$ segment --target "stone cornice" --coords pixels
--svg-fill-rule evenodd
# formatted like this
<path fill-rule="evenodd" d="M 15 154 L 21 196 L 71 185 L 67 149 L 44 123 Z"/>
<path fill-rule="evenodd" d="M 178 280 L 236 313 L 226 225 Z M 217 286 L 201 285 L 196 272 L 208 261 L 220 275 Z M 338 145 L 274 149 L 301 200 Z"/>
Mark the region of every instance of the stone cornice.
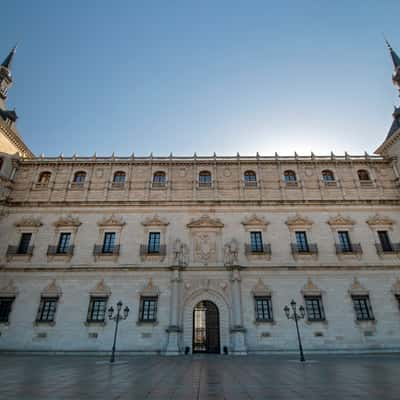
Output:
<path fill-rule="evenodd" d="M 16 146 L 18 150 L 22 153 L 23 156 L 28 158 L 29 159 L 34 159 L 35 156 L 18 135 L 8 126 L 1 120 L 0 121 L 0 128 L 10 142 Z"/>

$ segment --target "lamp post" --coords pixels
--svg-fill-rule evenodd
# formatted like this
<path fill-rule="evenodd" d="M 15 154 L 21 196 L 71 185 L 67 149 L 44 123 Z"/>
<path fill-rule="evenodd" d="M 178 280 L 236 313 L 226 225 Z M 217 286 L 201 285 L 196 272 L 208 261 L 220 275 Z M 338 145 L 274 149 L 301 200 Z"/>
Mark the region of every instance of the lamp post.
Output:
<path fill-rule="evenodd" d="M 288 319 L 293 319 L 295 322 L 296 327 L 299 346 L 300 356 L 300 361 L 303 362 L 305 361 L 301 340 L 298 324 L 298 320 L 304 318 L 305 316 L 305 310 L 303 306 L 298 307 L 299 313 L 297 313 L 296 307 L 296 303 L 293 299 L 290 303 L 293 312 L 290 315 L 290 309 L 288 305 L 284 306 L 284 311 Z"/>
<path fill-rule="evenodd" d="M 113 363 L 115 360 L 115 355 L 116 341 L 118 329 L 118 327 L 120 320 L 125 320 L 128 316 L 130 309 L 126 306 L 123 311 L 123 317 L 121 314 L 122 305 L 124 304 L 120 300 L 117 304 L 117 311 L 114 316 L 114 308 L 111 306 L 108 310 L 108 316 L 110 320 L 114 320 L 115 322 L 115 327 L 113 343 L 111 359 L 110 358 L 110 363 Z"/>

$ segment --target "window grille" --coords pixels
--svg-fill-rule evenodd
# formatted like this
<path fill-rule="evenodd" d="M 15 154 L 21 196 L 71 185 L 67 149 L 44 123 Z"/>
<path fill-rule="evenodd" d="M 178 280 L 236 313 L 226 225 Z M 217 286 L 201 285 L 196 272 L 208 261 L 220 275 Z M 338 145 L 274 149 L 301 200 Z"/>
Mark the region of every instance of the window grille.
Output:
<path fill-rule="evenodd" d="M 158 232 L 151 232 L 149 233 L 148 248 L 148 253 L 160 253 L 160 233 Z"/>
<path fill-rule="evenodd" d="M 156 321 L 157 317 L 157 304 L 158 298 L 156 297 L 141 297 L 140 313 L 139 317 L 139 321 L 152 322 Z"/>
<path fill-rule="evenodd" d="M 251 251 L 254 252 L 263 252 L 263 247 L 262 232 L 255 231 L 257 232 L 250 232 L 250 239 Z"/>
<path fill-rule="evenodd" d="M 106 232 L 104 235 L 103 245 L 102 249 L 102 253 L 113 253 L 114 249 L 115 241 L 115 236 L 116 236 L 115 232 Z"/>
<path fill-rule="evenodd" d="M 254 298 L 255 302 L 255 309 L 256 321 L 272 321 L 273 319 L 272 308 L 272 303 L 271 298 L 270 296 L 260 297 L 262 296 L 257 296 Z"/>
<path fill-rule="evenodd" d="M 372 309 L 370 302 L 369 296 L 352 296 L 352 297 L 354 308 L 356 315 L 356 319 L 360 321 L 373 320 L 374 320 Z"/>
<path fill-rule="evenodd" d="M 309 321 L 321 321 L 325 320 L 325 318 L 322 300 L 321 296 L 305 296 L 305 303 L 306 307 L 307 317 Z"/>
<path fill-rule="evenodd" d="M 0 323 L 8 323 L 9 321 L 9 316 L 11 311 L 11 307 L 14 300 L 14 298 L 12 297 L 0 297 Z"/>
<path fill-rule="evenodd" d="M 54 320 L 57 306 L 58 298 L 54 297 L 42 297 L 40 303 L 38 312 L 37 317 L 37 322 L 53 322 Z"/>
<path fill-rule="evenodd" d="M 106 309 L 108 297 L 91 297 L 90 299 L 87 318 L 87 322 L 104 322 L 105 320 Z"/>

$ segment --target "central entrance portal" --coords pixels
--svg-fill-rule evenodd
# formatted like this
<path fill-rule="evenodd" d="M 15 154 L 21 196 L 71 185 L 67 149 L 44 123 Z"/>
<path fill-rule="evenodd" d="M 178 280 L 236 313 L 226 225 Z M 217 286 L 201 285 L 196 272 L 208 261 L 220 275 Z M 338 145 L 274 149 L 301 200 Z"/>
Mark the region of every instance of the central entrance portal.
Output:
<path fill-rule="evenodd" d="M 212 301 L 201 301 L 195 306 L 193 313 L 193 353 L 220 353 L 220 343 L 219 320 L 219 312 L 217 307 Z"/>

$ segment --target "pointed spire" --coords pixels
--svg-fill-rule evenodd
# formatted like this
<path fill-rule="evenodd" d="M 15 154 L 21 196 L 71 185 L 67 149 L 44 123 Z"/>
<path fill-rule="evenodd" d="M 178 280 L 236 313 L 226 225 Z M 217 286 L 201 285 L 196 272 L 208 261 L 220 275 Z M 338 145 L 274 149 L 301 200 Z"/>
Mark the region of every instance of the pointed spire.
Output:
<path fill-rule="evenodd" d="M 11 50 L 7 57 L 6 57 L 1 65 L 3 67 L 9 70 L 10 70 L 14 55 L 16 51 L 16 46 L 14 46 Z"/>
<path fill-rule="evenodd" d="M 400 57 L 399 57 L 391 46 L 389 42 L 385 39 L 385 41 L 389 50 L 395 69 L 400 68 Z"/>

